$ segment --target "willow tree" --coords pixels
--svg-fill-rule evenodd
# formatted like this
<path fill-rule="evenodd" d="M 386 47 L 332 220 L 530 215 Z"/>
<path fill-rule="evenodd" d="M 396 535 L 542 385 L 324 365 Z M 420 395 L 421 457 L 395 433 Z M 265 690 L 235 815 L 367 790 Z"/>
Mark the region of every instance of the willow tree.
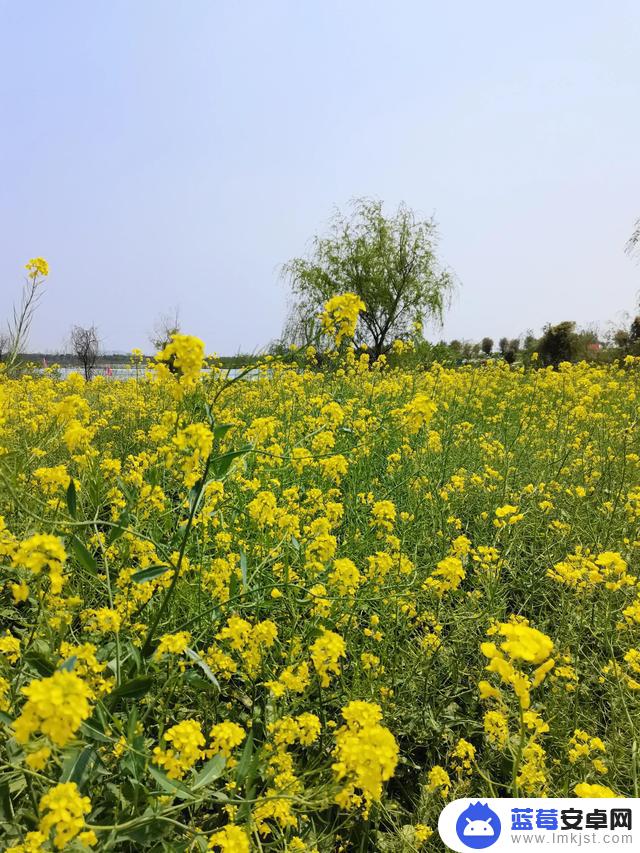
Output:
<path fill-rule="evenodd" d="M 640 251 L 640 218 L 635 223 L 633 231 L 627 242 L 626 247 L 627 253 L 631 255 L 636 254 Z"/>
<path fill-rule="evenodd" d="M 355 343 L 366 344 L 374 359 L 387 352 L 395 338 L 408 338 L 417 326 L 429 320 L 441 321 L 454 281 L 452 274 L 439 263 L 436 253 L 438 239 L 437 226 L 433 220 L 421 220 L 403 203 L 391 218 L 384 215 L 381 200 L 361 199 L 352 202 L 349 216 L 337 212 L 331 221 L 327 235 L 314 237 L 308 258 L 294 258 L 282 268 L 292 288 L 298 316 L 319 312 L 326 301 L 338 293 L 355 292 L 367 306 L 361 313 Z"/>

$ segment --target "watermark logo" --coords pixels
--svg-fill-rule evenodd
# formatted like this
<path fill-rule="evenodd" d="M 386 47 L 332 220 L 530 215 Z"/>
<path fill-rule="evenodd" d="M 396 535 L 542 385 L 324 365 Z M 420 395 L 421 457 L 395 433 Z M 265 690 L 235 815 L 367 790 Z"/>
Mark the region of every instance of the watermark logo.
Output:
<path fill-rule="evenodd" d="M 485 803 L 479 801 L 470 805 L 460 813 L 456 823 L 456 833 L 461 842 L 470 849 L 482 849 L 492 846 L 498 839 L 501 832 L 501 821 L 497 814 Z"/>
<path fill-rule="evenodd" d="M 561 846 L 563 853 L 585 848 L 591 853 L 640 853 L 640 799 L 626 798 L 465 798 L 452 801 L 443 808 L 438 819 L 438 832 L 447 849 L 461 853 L 469 853 L 476 850 L 487 850 L 491 853 L 511 853 L 521 848 L 529 853 L 553 853 L 553 846 Z"/>

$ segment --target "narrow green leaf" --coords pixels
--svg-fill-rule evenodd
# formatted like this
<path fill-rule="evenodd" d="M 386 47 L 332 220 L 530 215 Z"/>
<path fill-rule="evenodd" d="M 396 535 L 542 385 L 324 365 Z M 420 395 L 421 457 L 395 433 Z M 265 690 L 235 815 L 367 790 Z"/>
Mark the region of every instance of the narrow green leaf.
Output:
<path fill-rule="evenodd" d="M 127 724 L 127 737 L 129 741 L 133 741 L 136 735 L 136 729 L 138 722 L 138 711 L 137 706 L 134 705 L 128 717 Z"/>
<path fill-rule="evenodd" d="M 126 499 L 127 505 L 132 505 L 135 501 L 134 497 L 128 484 L 123 481 L 120 477 L 116 477 L 116 483 Z M 125 509 L 125 513 L 128 511 Z"/>
<path fill-rule="evenodd" d="M 97 565 L 94 558 L 80 540 L 75 537 L 72 537 L 69 544 L 71 549 L 79 563 L 88 571 L 93 575 L 97 575 Z"/>
<path fill-rule="evenodd" d="M 192 799 L 193 796 L 189 789 L 183 783 L 178 780 L 169 779 L 165 773 L 153 764 L 150 764 L 148 769 L 151 776 L 153 777 L 163 790 L 180 799 Z"/>
<path fill-rule="evenodd" d="M 126 698 L 139 698 L 145 695 L 153 685 L 154 679 L 149 676 L 141 676 L 130 680 L 122 684 L 116 688 L 109 694 L 108 699 L 111 700 Z"/>
<path fill-rule="evenodd" d="M 91 744 L 80 750 L 75 751 L 64 763 L 61 779 L 62 782 L 75 782 L 80 788 L 90 762 L 95 756 L 95 749 Z"/>
<path fill-rule="evenodd" d="M 116 830 L 115 838 L 120 842 L 128 841 L 133 842 L 133 846 L 129 845 L 124 846 L 120 843 L 118 846 L 122 849 L 142 850 L 151 848 L 155 850 L 168 849 L 162 845 L 162 840 L 171 830 L 170 827 L 166 822 L 149 816 L 149 811 L 147 810 L 142 817 L 145 821 L 142 825 L 124 830 Z"/>
<path fill-rule="evenodd" d="M 218 442 L 222 440 L 228 431 L 233 428 L 234 424 L 220 424 L 214 427 L 213 432 L 214 440 Z"/>
<path fill-rule="evenodd" d="M 213 683 L 216 688 L 220 691 L 220 686 L 219 682 L 208 665 L 194 650 L 187 648 L 185 651 L 186 655 L 200 667 L 209 680 Z"/>
<path fill-rule="evenodd" d="M 73 655 L 67 659 L 61 664 L 59 665 L 58 670 L 61 671 L 72 672 L 74 668 L 77 661 L 77 656 Z"/>
<path fill-rule="evenodd" d="M 203 481 L 201 477 L 196 484 L 190 489 L 189 496 L 189 507 L 190 511 L 197 511 L 197 504 L 202 495 L 202 485 Z"/>
<path fill-rule="evenodd" d="M 48 677 L 52 675 L 57 667 L 42 653 L 32 649 L 24 655 L 24 661 L 31 666 L 43 677 Z"/>
<path fill-rule="evenodd" d="M 71 478 L 66 492 L 66 500 L 69 513 L 74 519 L 77 517 L 77 497 L 75 483 L 73 478 Z"/>
<path fill-rule="evenodd" d="M 116 525 L 110 528 L 110 531 L 106 538 L 107 547 L 111 545 L 125 533 L 127 529 L 129 521 L 129 514 L 127 510 L 125 510 L 120 517 Z"/>
<path fill-rule="evenodd" d="M 107 736 L 93 725 L 85 722 L 81 726 L 81 731 L 89 738 L 98 742 L 112 744 L 114 739 Z"/>
<path fill-rule="evenodd" d="M 253 732 L 251 731 L 248 736 L 245 743 L 241 757 L 236 768 L 236 778 L 239 783 L 243 783 L 246 778 L 251 765 L 254 751 L 254 743 Z"/>
<path fill-rule="evenodd" d="M 220 777 L 222 774 L 226 765 L 226 759 L 222 753 L 219 753 L 208 761 L 197 775 L 192 787 L 194 791 L 200 788 L 208 785 Z"/>
<path fill-rule="evenodd" d="M 171 566 L 163 565 L 154 565 L 138 571 L 132 574 L 131 579 L 136 583 L 140 584 L 156 578 L 164 574 L 172 568 Z"/>
<path fill-rule="evenodd" d="M 212 460 L 212 470 L 216 477 L 219 479 L 223 478 L 228 472 L 232 463 L 235 459 L 244 455 L 252 450 L 252 445 L 247 445 L 242 448 L 219 455 Z"/>
<path fill-rule="evenodd" d="M 8 783 L 6 782 L 0 785 L 0 816 L 5 824 L 7 827 L 12 823 L 15 816 L 12 807 Z"/>

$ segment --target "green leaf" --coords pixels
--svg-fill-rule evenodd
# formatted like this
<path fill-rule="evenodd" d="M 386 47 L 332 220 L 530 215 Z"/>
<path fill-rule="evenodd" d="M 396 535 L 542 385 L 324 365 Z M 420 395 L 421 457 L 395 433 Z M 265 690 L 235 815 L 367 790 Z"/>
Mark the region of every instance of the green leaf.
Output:
<path fill-rule="evenodd" d="M 213 683 L 216 688 L 220 691 L 220 686 L 219 682 L 208 665 L 194 650 L 187 648 L 185 651 L 186 655 L 200 667 L 209 680 Z"/>
<path fill-rule="evenodd" d="M 188 501 L 189 501 L 189 508 L 191 512 L 197 511 L 197 506 L 203 494 L 202 485 L 203 487 L 203 480 L 201 477 L 194 486 L 190 489 Z"/>
<path fill-rule="evenodd" d="M 184 677 L 186 686 L 199 692 L 207 691 L 211 688 L 211 683 L 203 677 L 194 669 L 191 669 L 186 672 Z"/>
<path fill-rule="evenodd" d="M 42 653 L 32 649 L 25 654 L 24 661 L 31 666 L 43 677 L 49 677 L 54 673 L 56 668 L 54 664 Z"/>
<path fill-rule="evenodd" d="M 132 574 L 131 579 L 136 583 L 140 584 L 156 578 L 164 574 L 173 567 L 166 565 L 154 565 L 138 571 Z"/>
<path fill-rule="evenodd" d="M 0 817 L 2 817 L 3 823 L 4 825 L 9 826 L 15 817 L 12 806 L 8 783 L 4 782 L 0 787 Z"/>
<path fill-rule="evenodd" d="M 226 759 L 222 753 L 219 753 L 208 761 L 197 775 L 192 787 L 194 791 L 200 788 L 208 785 L 220 777 L 222 774 L 226 765 Z"/>
<path fill-rule="evenodd" d="M 220 424 L 214 427 L 213 432 L 214 440 L 218 442 L 222 440 L 228 431 L 233 428 L 234 424 Z"/>
<path fill-rule="evenodd" d="M 260 753 L 254 750 L 254 740 L 253 731 L 251 731 L 248 736 L 239 762 L 236 768 L 236 782 L 243 787 L 245 794 L 245 801 L 240 806 L 237 815 L 237 822 L 248 819 L 251 809 L 251 805 L 249 801 L 255 797 L 255 779 Z"/>
<path fill-rule="evenodd" d="M 194 839 L 194 841 L 197 846 L 196 850 L 200 853 L 207 853 L 208 848 L 207 839 L 201 836 L 199 836 Z"/>
<path fill-rule="evenodd" d="M 81 726 L 81 730 L 85 735 L 91 739 L 102 743 L 106 743 L 110 744 L 113 743 L 113 738 L 107 736 L 93 725 L 85 721 Z"/>
<path fill-rule="evenodd" d="M 245 552 L 241 551 L 240 565 L 241 571 L 242 582 L 244 587 L 246 588 L 248 584 L 247 583 L 247 557 Z"/>
<path fill-rule="evenodd" d="M 77 517 L 77 497 L 75 483 L 71 477 L 66 493 L 66 500 L 69 513 L 74 519 Z"/>
<path fill-rule="evenodd" d="M 152 817 L 148 817 L 146 811 L 144 817 L 145 822 L 143 825 L 124 830 L 117 830 L 115 837 L 118 841 L 130 841 L 134 843 L 134 848 L 127 844 L 126 848 L 122 847 L 120 849 L 135 849 L 139 850 L 152 848 L 154 850 L 168 849 L 161 845 L 164 837 L 171 831 L 171 827 L 164 821 Z"/>
<path fill-rule="evenodd" d="M 126 532 L 129 521 L 129 512 L 125 509 L 115 526 L 111 527 L 110 531 L 106 538 L 107 547 L 111 545 Z"/>
<path fill-rule="evenodd" d="M 125 498 L 128 505 L 134 504 L 134 498 L 128 484 L 125 483 L 120 477 L 116 477 L 116 480 L 118 487 L 123 494 Z M 125 508 L 125 513 L 127 513 L 127 509 Z"/>
<path fill-rule="evenodd" d="M 150 764 L 148 769 L 151 776 L 153 777 L 163 790 L 180 799 L 193 799 L 193 795 L 187 787 L 178 780 L 169 779 L 165 773 L 153 764 Z"/>
<path fill-rule="evenodd" d="M 149 676 L 139 676 L 122 684 L 111 692 L 108 697 L 109 700 L 139 698 L 145 695 L 154 683 L 154 679 Z"/>
<path fill-rule="evenodd" d="M 100 725 L 100 730 L 105 733 L 111 730 L 112 720 L 111 715 L 107 713 L 103 704 L 100 702 L 94 706 L 94 714 L 92 715 L 91 722 L 94 725 Z"/>
<path fill-rule="evenodd" d="M 2 711 L 0 711 L 0 722 L 6 725 L 11 725 L 13 724 L 13 720 L 6 712 Z"/>
<path fill-rule="evenodd" d="M 95 749 L 91 744 L 80 750 L 74 751 L 64 763 L 60 782 L 75 782 L 80 789 L 84 777 L 91 760 L 95 757 Z"/>
<path fill-rule="evenodd" d="M 69 544 L 71 549 L 79 563 L 88 571 L 93 575 L 97 575 L 97 565 L 95 560 L 83 543 L 74 536 L 71 539 Z"/>
<path fill-rule="evenodd" d="M 254 743 L 253 732 L 251 731 L 248 736 L 244 746 L 242 754 L 236 768 L 236 780 L 240 783 L 244 783 L 251 766 L 254 750 Z"/>
<path fill-rule="evenodd" d="M 237 596 L 238 592 L 239 581 L 236 573 L 234 572 L 231 576 L 229 584 L 229 598 L 233 599 Z"/>
<path fill-rule="evenodd" d="M 216 457 L 212 461 L 212 471 L 218 479 L 223 478 L 228 472 L 233 461 L 237 458 L 244 455 L 252 450 L 252 445 L 247 445 L 240 449 L 222 454 Z"/>
<path fill-rule="evenodd" d="M 135 667 L 131 670 L 132 674 L 140 671 L 142 667 L 142 659 L 140 651 L 131 641 L 127 641 L 124 645 L 124 649 L 128 649 L 128 653 L 125 659 L 130 659 Z"/>

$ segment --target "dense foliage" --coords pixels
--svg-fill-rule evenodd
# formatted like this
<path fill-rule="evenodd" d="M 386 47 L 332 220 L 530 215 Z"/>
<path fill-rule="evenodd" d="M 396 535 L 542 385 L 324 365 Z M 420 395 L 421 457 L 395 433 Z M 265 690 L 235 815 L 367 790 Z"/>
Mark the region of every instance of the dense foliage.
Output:
<path fill-rule="evenodd" d="M 385 216 L 381 200 L 360 199 L 353 202 L 350 216 L 336 212 L 326 236 L 314 238 L 309 258 L 295 258 L 284 266 L 284 273 L 290 282 L 296 300 L 284 331 L 284 342 L 299 345 L 318 344 L 317 335 L 320 330 L 316 318 L 326 301 L 337 295 L 352 293 L 364 302 L 355 334 L 357 343 L 367 345 L 374 359 L 387 353 L 395 339 L 408 337 L 427 320 L 440 320 L 454 281 L 451 271 L 442 268 L 437 257 L 437 229 L 433 220 L 421 220 L 405 205 L 401 203 L 394 216 Z"/>
<path fill-rule="evenodd" d="M 527 372 L 495 361 L 480 368 L 399 370 L 343 349 L 330 371 L 302 370 L 267 361 L 258 376 L 229 383 L 217 367 L 203 375 L 201 342 L 178 334 L 160 355 L 154 374 L 122 382 L 42 375 L 0 380 L 0 548 L 2 555 L 0 659 L 0 846 L 14 850 L 152 850 L 297 851 L 442 849 L 432 832 L 445 799 L 466 796 L 638 794 L 637 752 L 640 686 L 640 600 L 637 583 L 640 472 L 637 413 L 640 375 L 633 357 L 623 366 L 571 366 Z M 338 338 L 354 320 L 343 305 L 324 324 Z"/>

